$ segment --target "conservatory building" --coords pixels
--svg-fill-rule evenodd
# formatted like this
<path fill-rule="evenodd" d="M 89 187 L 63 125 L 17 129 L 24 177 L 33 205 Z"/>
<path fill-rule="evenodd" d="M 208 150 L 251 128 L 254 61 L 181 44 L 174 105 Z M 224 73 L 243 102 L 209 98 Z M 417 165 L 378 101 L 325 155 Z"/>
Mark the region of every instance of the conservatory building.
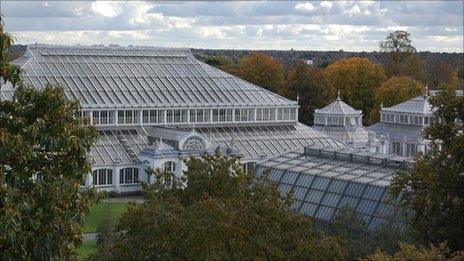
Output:
<path fill-rule="evenodd" d="M 368 127 L 368 130 L 375 133 L 375 139 L 370 140 L 372 143 L 371 150 L 379 153 L 388 154 L 393 154 L 407 157 L 414 156 L 419 152 L 426 153 L 430 142 L 424 139 L 422 134 L 424 129 L 435 121 L 431 106 L 426 96 L 419 96 L 391 107 L 382 107 L 380 113 L 380 122 Z"/>
<path fill-rule="evenodd" d="M 316 109 L 314 113 L 314 122 L 313 129 L 320 131 L 329 136 L 342 142 L 355 149 L 364 149 L 368 141 L 368 132 L 362 124 L 362 111 L 356 110 L 341 100 L 340 96 L 340 92 L 338 92 L 338 96 L 336 100 L 325 107 L 321 109 Z"/>
<path fill-rule="evenodd" d="M 285 98 L 197 60 L 187 49 L 157 48 L 151 47 L 57 46 L 36 45 L 28 47 L 24 55 L 13 62 L 21 67 L 24 82 L 40 89 L 49 84 L 63 86 L 68 99 L 80 101 L 83 116 L 88 116 L 99 132 L 99 138 L 90 151 L 92 170 L 83 182 L 82 186 L 95 186 L 100 189 L 124 193 L 141 190 L 140 181 L 150 181 L 145 171 L 147 167 L 164 169 L 180 175 L 185 167 L 182 160 L 189 156 L 213 151 L 218 148 L 222 151 L 229 150 L 241 155 L 246 167 L 251 168 L 258 162 L 305 146 L 346 147 L 344 143 L 328 136 L 318 129 L 298 123 L 298 103 Z M 1 87 L 0 99 L 11 99 L 14 90 L 10 85 Z M 360 117 L 355 117 L 353 125 L 360 123 Z"/>

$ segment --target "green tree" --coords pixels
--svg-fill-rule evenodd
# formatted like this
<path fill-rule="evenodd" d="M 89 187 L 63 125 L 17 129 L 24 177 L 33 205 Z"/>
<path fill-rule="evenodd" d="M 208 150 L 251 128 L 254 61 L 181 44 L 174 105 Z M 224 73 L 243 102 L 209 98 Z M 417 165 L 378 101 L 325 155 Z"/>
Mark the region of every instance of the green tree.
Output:
<path fill-rule="evenodd" d="M 379 44 L 381 51 L 388 54 L 388 60 L 386 65 L 384 66 L 386 73 L 389 77 L 394 76 L 406 75 L 422 81 L 426 80 L 422 62 L 418 56 L 415 47 L 412 46 L 410 38 L 410 34 L 406 31 L 399 30 L 388 34 L 385 41 L 381 41 Z"/>
<path fill-rule="evenodd" d="M 273 92 L 278 92 L 284 78 L 284 72 L 282 64 L 277 60 L 265 54 L 256 52 L 246 56 L 239 60 L 238 67 L 235 74 L 250 82 L 269 90 Z M 231 72 L 233 73 L 233 69 Z"/>
<path fill-rule="evenodd" d="M 328 258 L 334 260 L 344 258 L 344 251 L 335 238 L 321 236 L 315 232 L 309 219 L 290 212 L 290 200 L 283 200 L 273 184 L 260 180 L 255 180 L 252 174 L 244 173 L 238 158 L 231 155 L 222 156 L 217 152 L 213 155 L 205 155 L 200 158 L 190 158 L 187 162 L 188 169 L 185 173 L 188 187 L 181 189 L 172 174 L 155 172 L 156 180 L 153 185 L 144 185 L 146 201 L 141 205 L 132 204 L 122 218 L 124 225 L 118 226 L 119 230 L 112 242 L 107 248 L 99 248 L 95 259 L 101 259 L 110 252 L 108 259 L 128 260 L 149 259 L 221 260 L 264 259 L 317 259 Z"/>
<path fill-rule="evenodd" d="M 48 86 L 40 90 L 26 86 L 21 81 L 18 68 L 2 60 L 0 69 L 6 82 L 17 87 L 11 100 L 0 101 L 0 246 L 1 260 L 41 260 L 73 258 L 81 241 L 81 225 L 83 217 L 94 195 L 93 190 L 80 193 L 80 185 L 83 178 L 90 170 L 87 154 L 96 136 L 94 128 L 85 124 L 86 120 L 78 116 L 80 107 L 78 102 L 65 100 L 63 88 Z M 2 31 L 0 36 L 3 41 L 2 48 L 8 48 L 12 42 L 7 40 L 9 36 Z M 1 49 L 2 57 L 5 60 L 5 49 Z"/>
<path fill-rule="evenodd" d="M 322 107 L 328 104 L 334 92 L 328 86 L 324 78 L 323 70 L 319 68 L 311 68 L 301 61 L 297 63 L 297 64 L 290 68 L 281 93 L 290 99 L 295 99 L 299 96 L 299 120 L 307 125 L 311 125 L 314 119 L 313 114 L 314 110 Z"/>
<path fill-rule="evenodd" d="M 426 155 L 419 155 L 416 163 L 411 171 L 398 173 L 392 184 L 392 192 L 396 195 L 402 194 L 404 208 L 411 209 L 410 223 L 420 233 L 420 237 L 427 242 L 438 244 L 446 241 L 453 251 L 464 249 L 464 145 L 464 130 L 462 120 L 464 120 L 464 97 L 457 97 L 453 89 L 442 85 L 442 91 L 440 95 L 429 98 L 434 110 L 434 115 L 442 122 L 433 124 L 424 131 L 424 138 L 431 141 L 430 149 Z"/>
<path fill-rule="evenodd" d="M 4 25 L 0 15 L 0 72 L 3 82 L 1 85 L 6 84 L 6 82 L 10 82 L 13 86 L 17 86 L 20 81 L 20 68 L 14 65 L 9 63 L 8 58 L 8 50 L 14 42 L 13 36 L 10 34 L 4 31 Z"/>
<path fill-rule="evenodd" d="M 374 97 L 375 101 L 375 106 L 370 113 L 370 118 L 374 121 L 379 121 L 379 111 L 381 105 L 388 107 L 398 104 L 420 95 L 424 89 L 422 83 L 409 77 L 405 76 L 393 76 L 386 81 L 382 83 L 380 87 L 376 89 Z"/>
<path fill-rule="evenodd" d="M 348 253 L 348 259 L 353 260 L 363 257 L 373 252 L 374 250 L 379 249 L 387 253 L 393 253 L 399 250 L 399 243 L 402 242 L 414 243 L 413 238 L 410 236 L 415 232 L 403 225 L 399 226 L 390 220 L 377 229 L 370 231 L 361 216 L 355 212 L 353 208 L 343 208 L 337 215 L 329 227 L 328 231 L 330 235 L 340 237 L 346 241 L 346 249 Z"/>
<path fill-rule="evenodd" d="M 436 247 L 432 245 L 428 248 L 418 247 L 412 244 L 400 243 L 400 250 L 392 255 L 390 255 L 380 250 L 376 250 L 375 252 L 368 256 L 359 260 L 366 261 L 380 261 L 378 260 L 386 261 L 409 260 L 435 260 L 439 261 L 443 260 L 458 261 L 464 259 L 464 252 L 459 252 L 451 253 L 449 249 L 445 244 L 441 244 Z"/>
<path fill-rule="evenodd" d="M 336 62 L 327 67 L 324 72 L 325 77 L 331 89 L 340 90 L 343 100 L 355 108 L 360 109 L 367 115 L 374 107 L 375 103 L 373 97 L 376 90 L 386 78 L 384 71 L 379 65 L 375 64 L 366 58 L 353 57 L 355 58 L 343 59 Z M 368 117 L 363 117 L 364 124 L 369 124 L 373 122 Z"/>
<path fill-rule="evenodd" d="M 205 59 L 205 63 L 221 69 L 225 69 L 235 67 L 237 66 L 234 62 L 227 57 L 225 56 L 210 56 Z"/>

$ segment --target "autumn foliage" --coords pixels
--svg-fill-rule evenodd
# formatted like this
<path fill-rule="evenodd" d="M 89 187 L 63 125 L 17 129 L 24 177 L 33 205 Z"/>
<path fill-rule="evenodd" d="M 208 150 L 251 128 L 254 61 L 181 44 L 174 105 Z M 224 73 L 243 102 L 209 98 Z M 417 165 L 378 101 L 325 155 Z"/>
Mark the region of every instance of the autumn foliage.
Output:
<path fill-rule="evenodd" d="M 378 65 L 365 58 L 357 58 L 343 59 L 332 64 L 325 69 L 325 77 L 331 89 L 341 90 L 342 99 L 356 109 L 360 109 L 364 112 L 370 112 L 374 107 L 375 103 L 373 98 L 377 88 L 386 80 L 386 77 L 383 69 Z M 373 122 L 367 117 L 362 119 L 368 124 Z"/>
<path fill-rule="evenodd" d="M 231 155 L 221 155 L 217 152 L 213 155 L 205 155 L 201 158 L 190 158 L 187 162 L 188 170 L 184 173 L 189 186 L 183 189 L 178 187 L 176 182 L 165 183 L 173 174 L 159 172 L 155 173 L 156 183 L 145 186 L 146 203 L 130 205 L 127 212 L 123 215 L 117 236 L 99 249 L 95 259 L 100 260 L 138 260 L 143 259 L 154 260 L 277 260 L 287 259 L 300 260 L 319 260 L 323 259 L 342 260 L 346 253 L 337 239 L 330 237 L 323 237 L 315 231 L 309 218 L 290 212 L 291 201 L 282 199 L 275 186 L 264 181 L 254 179 L 252 174 L 243 171 L 239 159 Z"/>
<path fill-rule="evenodd" d="M 236 74 L 244 79 L 249 81 L 273 92 L 277 92 L 282 83 L 284 79 L 284 72 L 282 64 L 277 60 L 273 58 L 262 53 L 257 52 L 244 57 L 238 62 L 238 67 L 234 69 Z"/>
<path fill-rule="evenodd" d="M 370 114 L 370 118 L 377 121 L 379 117 L 380 106 L 382 105 L 388 107 L 398 104 L 420 95 L 425 91 L 425 89 L 422 83 L 418 81 L 406 76 L 402 76 L 398 77 L 395 76 L 390 78 L 381 85 L 375 92 L 375 107 L 371 110 Z"/>

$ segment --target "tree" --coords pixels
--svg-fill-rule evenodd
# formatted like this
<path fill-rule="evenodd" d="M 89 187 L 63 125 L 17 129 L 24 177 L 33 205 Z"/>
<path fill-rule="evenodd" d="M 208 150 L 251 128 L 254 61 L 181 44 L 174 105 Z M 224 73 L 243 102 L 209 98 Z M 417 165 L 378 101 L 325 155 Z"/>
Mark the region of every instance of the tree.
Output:
<path fill-rule="evenodd" d="M 20 81 L 20 68 L 14 65 L 9 63 L 8 56 L 8 49 L 14 44 L 14 40 L 12 35 L 4 31 L 4 25 L 0 15 L 0 73 L 4 83 L 0 83 L 2 85 L 9 81 L 13 86 L 17 86 Z"/>
<path fill-rule="evenodd" d="M 233 67 L 234 69 L 236 66 L 236 64 L 226 56 L 210 56 L 205 59 L 205 63 L 206 63 L 212 66 L 222 69 L 229 68 Z"/>
<path fill-rule="evenodd" d="M 355 58 L 343 59 L 336 62 L 327 67 L 324 72 L 327 81 L 330 87 L 335 90 L 340 90 L 343 100 L 355 108 L 360 109 L 366 114 L 367 114 L 374 108 L 375 102 L 373 98 L 375 91 L 386 78 L 384 71 L 379 65 L 375 64 L 366 58 L 353 57 Z M 368 117 L 362 117 L 365 124 L 373 123 Z"/>
<path fill-rule="evenodd" d="M 456 261 L 464 259 L 464 252 L 459 252 L 451 253 L 447 246 L 445 244 L 441 244 L 435 248 L 433 245 L 428 248 L 418 247 L 410 244 L 400 243 L 400 250 L 394 254 L 390 255 L 380 250 L 376 250 L 375 252 L 370 255 L 360 260 L 365 261 L 375 261 L 382 260 L 386 261 L 401 260 L 445 260 Z"/>
<path fill-rule="evenodd" d="M 453 84 L 458 80 L 458 76 L 457 72 L 453 67 L 453 66 L 448 63 L 442 61 L 439 57 L 434 55 L 430 55 L 425 61 L 428 78 L 427 80 L 430 85 L 433 89 L 437 88 L 441 83 L 449 84 Z"/>
<path fill-rule="evenodd" d="M 418 56 L 415 48 L 411 45 L 410 34 L 406 31 L 399 30 L 388 34 L 385 41 L 381 41 L 379 44 L 381 51 L 388 54 L 388 61 L 385 67 L 386 74 L 390 77 L 395 76 L 405 75 L 410 76 L 418 80 L 424 80 L 425 75 L 423 69 L 422 62 Z"/>
<path fill-rule="evenodd" d="M 326 105 L 330 102 L 330 99 L 333 95 L 333 90 L 329 88 L 324 78 L 323 70 L 319 68 L 311 68 L 302 61 L 297 63 L 297 64 L 290 68 L 281 93 L 288 98 L 293 99 L 299 98 L 299 102 L 300 106 L 299 111 L 299 120 L 307 125 L 311 125 L 313 122 L 313 113 L 315 109 L 320 108 Z"/>
<path fill-rule="evenodd" d="M 1 259 L 10 260 L 31 260 L 66 259 L 73 258 L 81 241 L 81 225 L 83 216 L 94 196 L 93 190 L 80 192 L 80 185 L 83 178 L 90 170 L 87 154 L 96 136 L 94 128 L 86 124 L 86 120 L 78 116 L 80 107 L 77 101 L 65 100 L 63 88 L 47 86 L 41 90 L 26 86 L 22 83 L 18 68 L 2 60 L 1 64 L 4 81 L 16 87 L 12 100 L 0 101 L 0 247 Z M 0 35 L 3 41 L 2 48 L 8 48 L 11 44 L 3 30 Z M 4 60 L 5 49 L 1 51 Z"/>
<path fill-rule="evenodd" d="M 237 75 L 248 81 L 264 88 L 273 92 L 277 92 L 284 78 L 284 73 L 282 64 L 277 60 L 265 54 L 256 52 L 246 56 L 239 60 L 239 63 L 237 71 Z"/>
<path fill-rule="evenodd" d="M 402 194 L 402 206 L 411 211 L 410 220 L 411 225 L 420 233 L 420 237 L 430 243 L 438 244 L 446 241 L 453 251 L 464 249 L 464 156 L 464 130 L 462 121 L 464 117 L 464 97 L 457 97 L 453 89 L 442 85 L 442 91 L 440 95 L 430 98 L 430 102 L 433 106 L 435 118 L 440 119 L 440 123 L 434 123 L 424 131 L 424 138 L 432 142 L 426 155 L 419 155 L 416 162 L 411 171 L 398 173 L 391 186 L 393 194 L 397 195 Z"/>
<path fill-rule="evenodd" d="M 186 163 L 188 168 L 185 174 L 188 186 L 182 190 L 171 173 L 155 172 L 156 180 L 153 185 L 144 185 L 146 201 L 142 204 L 131 204 L 122 218 L 123 222 L 111 245 L 106 248 L 99 248 L 95 259 L 100 259 L 110 252 L 108 259 L 132 260 L 145 259 L 183 259 L 187 260 L 254 259 L 316 259 L 327 258 L 337 260 L 345 255 L 336 238 L 322 237 L 315 232 L 309 219 L 301 215 L 293 214 L 290 210 L 290 200 L 283 200 L 274 185 L 262 180 L 255 180 L 252 174 L 243 172 L 239 159 L 235 156 L 229 155 L 222 156 L 217 152 L 213 155 L 205 155 L 200 158 L 190 158 Z"/>
<path fill-rule="evenodd" d="M 346 248 L 349 260 L 356 260 L 367 255 L 377 249 L 379 249 L 387 253 L 393 253 L 399 250 L 398 245 L 401 242 L 405 242 L 412 243 L 414 239 L 410 236 L 413 232 L 406 226 L 400 226 L 391 221 L 394 219 L 397 221 L 398 217 L 392 218 L 376 230 L 369 230 L 366 224 L 360 215 L 355 212 L 353 208 L 342 208 L 329 226 L 328 231 L 330 235 L 340 237 L 346 242 Z"/>
<path fill-rule="evenodd" d="M 406 76 L 395 76 L 390 78 L 385 82 L 384 81 L 379 88 L 375 90 L 375 94 L 374 96 L 376 104 L 372 111 L 370 113 L 370 118 L 373 120 L 378 121 L 379 117 L 379 110 L 381 105 L 388 107 L 395 105 L 408 100 L 417 96 L 421 94 L 423 89 L 423 85 L 418 81 Z"/>

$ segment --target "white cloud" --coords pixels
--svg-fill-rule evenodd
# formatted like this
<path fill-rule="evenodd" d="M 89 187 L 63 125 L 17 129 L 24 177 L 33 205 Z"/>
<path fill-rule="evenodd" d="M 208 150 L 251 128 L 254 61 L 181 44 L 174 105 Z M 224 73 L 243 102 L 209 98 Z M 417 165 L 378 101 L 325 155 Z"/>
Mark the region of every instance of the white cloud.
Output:
<path fill-rule="evenodd" d="M 349 9 L 344 11 L 344 13 L 350 15 L 348 16 L 358 15 L 356 14 L 361 14 L 361 11 L 358 5 L 355 5 Z"/>
<path fill-rule="evenodd" d="M 199 27 L 201 28 L 197 28 L 196 31 L 200 37 L 204 38 L 221 39 L 225 38 L 226 36 L 226 32 L 224 31 L 229 29 L 230 28 L 211 27 Z"/>
<path fill-rule="evenodd" d="M 329 1 L 322 1 L 319 6 L 323 8 L 330 9 L 333 5 L 333 3 Z"/>
<path fill-rule="evenodd" d="M 314 6 L 310 2 L 306 2 L 304 3 L 299 3 L 295 5 L 294 9 L 300 11 L 306 12 L 310 12 L 310 11 L 314 10 Z"/>
<path fill-rule="evenodd" d="M 91 9 L 95 14 L 100 15 L 107 17 L 113 17 L 118 15 L 121 14 L 122 10 L 120 3 L 116 2 L 102 1 L 91 2 Z"/>
<path fill-rule="evenodd" d="M 2 6 L 7 30 L 17 37 L 19 44 L 39 42 L 70 44 L 100 44 L 182 46 L 192 46 L 208 48 L 285 49 L 335 50 L 378 50 L 378 42 L 384 39 L 389 32 L 396 30 L 406 30 L 410 33 L 417 50 L 463 51 L 463 25 L 462 2 L 439 2 L 403 1 L 399 2 L 379 1 L 330 1 L 314 2 L 307 0 L 300 0 L 299 2 L 283 1 L 201 2 L 174 2 L 128 1 L 124 2 L 56 1 L 3 1 Z"/>
<path fill-rule="evenodd" d="M 433 41 L 439 42 L 452 43 L 463 43 L 464 39 L 464 37 L 462 36 L 427 36 L 427 38 Z"/>

